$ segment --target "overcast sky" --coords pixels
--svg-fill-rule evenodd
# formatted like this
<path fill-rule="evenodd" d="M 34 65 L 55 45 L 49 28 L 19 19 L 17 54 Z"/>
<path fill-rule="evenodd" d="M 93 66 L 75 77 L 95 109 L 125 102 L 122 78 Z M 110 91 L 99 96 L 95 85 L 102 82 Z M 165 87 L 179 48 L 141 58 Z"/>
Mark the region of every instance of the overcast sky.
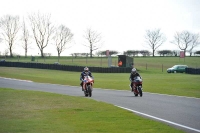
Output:
<path fill-rule="evenodd" d="M 173 40 L 174 33 L 179 32 L 183 30 L 187 30 L 194 33 L 200 33 L 200 0 L 0 0 L 0 17 L 8 14 L 11 15 L 19 15 L 21 18 L 26 17 L 31 13 L 35 13 L 39 12 L 43 14 L 51 14 L 51 22 L 57 25 L 63 24 L 69 28 L 74 35 L 73 42 L 72 40 L 73 47 L 69 48 L 60 55 L 64 55 L 76 52 L 89 52 L 89 49 L 82 45 L 84 40 L 83 36 L 87 28 L 90 28 L 102 34 L 103 47 L 99 50 L 116 50 L 120 52 L 128 50 L 151 50 L 144 42 L 145 30 L 161 29 L 161 32 L 165 34 L 168 40 L 158 49 L 178 50 L 179 48 L 169 42 Z M 37 47 L 28 50 L 28 55 L 40 52 Z M 50 44 L 44 51 L 46 52 L 50 49 L 53 49 L 52 53 L 56 53 L 56 48 Z M 23 48 L 18 49 L 16 46 L 13 51 L 16 53 L 23 53 Z M 4 46 L 1 45 L 0 51 L 3 52 Z M 34 41 L 32 44 L 36 46 Z"/>

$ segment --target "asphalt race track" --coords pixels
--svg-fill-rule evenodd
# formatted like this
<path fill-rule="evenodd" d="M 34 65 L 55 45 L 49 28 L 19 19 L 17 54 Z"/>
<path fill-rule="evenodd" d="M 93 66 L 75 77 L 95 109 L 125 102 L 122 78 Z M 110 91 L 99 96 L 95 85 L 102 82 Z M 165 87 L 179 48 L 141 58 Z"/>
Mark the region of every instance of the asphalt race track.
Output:
<path fill-rule="evenodd" d="M 189 133 L 200 133 L 200 98 L 178 97 L 180 96 L 165 95 L 149 93 L 143 93 L 143 97 L 135 97 L 129 90 L 125 91 L 109 90 L 94 88 L 93 92 L 92 97 L 87 97 L 95 100 L 113 104 L 114 105 L 124 109 L 129 110 L 139 115 L 162 122 L 175 127 L 183 130 Z M 11 88 L 16 89 L 31 90 L 49 92 L 69 95 L 73 96 L 84 97 L 84 95 L 80 87 L 49 84 L 41 83 L 37 83 L 29 81 L 19 80 L 0 77 L 0 88 Z M 128 84 L 126 89 L 129 89 Z"/>

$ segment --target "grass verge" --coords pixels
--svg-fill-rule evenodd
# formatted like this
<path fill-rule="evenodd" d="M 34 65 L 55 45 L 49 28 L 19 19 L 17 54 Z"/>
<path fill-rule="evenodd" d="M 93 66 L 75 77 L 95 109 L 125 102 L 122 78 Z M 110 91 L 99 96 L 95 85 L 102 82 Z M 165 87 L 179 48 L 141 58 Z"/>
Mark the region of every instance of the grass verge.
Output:
<path fill-rule="evenodd" d="M 98 102 L 88 98 L 83 98 L 57 94 L 42 92 L 8 89 L 0 88 L 0 133 L 53 133 L 103 133 L 112 133 L 110 132 L 119 133 L 130 133 L 134 132 L 141 133 L 181 133 L 182 131 L 171 127 L 165 124 L 138 116 L 130 112 L 102 102 Z"/>

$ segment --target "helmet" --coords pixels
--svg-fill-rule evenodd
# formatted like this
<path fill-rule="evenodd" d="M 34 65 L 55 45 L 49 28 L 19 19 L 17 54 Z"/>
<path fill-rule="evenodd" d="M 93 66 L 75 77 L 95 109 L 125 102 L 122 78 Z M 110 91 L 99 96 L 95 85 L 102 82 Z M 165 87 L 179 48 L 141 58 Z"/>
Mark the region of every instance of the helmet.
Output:
<path fill-rule="evenodd" d="M 89 70 L 88 66 L 87 68 L 86 66 L 84 69 L 85 72 L 88 72 Z"/>
<path fill-rule="evenodd" d="M 134 76 L 136 73 L 136 69 L 134 67 L 131 71 L 131 72 Z"/>

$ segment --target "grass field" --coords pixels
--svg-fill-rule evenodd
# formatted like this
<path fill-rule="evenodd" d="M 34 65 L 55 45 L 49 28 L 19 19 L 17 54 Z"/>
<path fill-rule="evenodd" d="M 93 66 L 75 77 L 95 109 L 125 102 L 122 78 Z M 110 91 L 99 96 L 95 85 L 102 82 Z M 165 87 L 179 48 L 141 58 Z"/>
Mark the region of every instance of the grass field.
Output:
<path fill-rule="evenodd" d="M 145 118 L 143 118 L 128 111 L 121 109 L 110 104 L 107 104 L 102 102 L 98 102 L 88 98 L 79 97 L 75 97 L 57 94 L 41 92 L 31 91 L 18 90 L 6 89 L 0 88 L 0 133 L 134 133 L 132 132 L 141 133 L 179 133 L 184 132 L 177 129 L 175 129 L 165 124 Z"/>

